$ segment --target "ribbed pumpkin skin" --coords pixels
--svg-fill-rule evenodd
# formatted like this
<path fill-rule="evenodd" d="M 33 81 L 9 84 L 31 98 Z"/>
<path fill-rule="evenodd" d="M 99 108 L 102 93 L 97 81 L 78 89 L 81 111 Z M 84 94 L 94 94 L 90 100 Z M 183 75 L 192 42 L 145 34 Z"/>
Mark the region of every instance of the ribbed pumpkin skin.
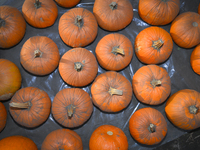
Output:
<path fill-rule="evenodd" d="M 173 94 L 168 100 L 165 107 L 165 111 L 168 118 L 174 125 L 182 129 L 187 130 L 192 130 L 200 127 L 200 93 L 194 90 L 188 89 L 183 89 Z M 197 108 L 197 112 L 196 114 L 190 113 L 189 107 L 191 106 L 195 106 Z"/>
<path fill-rule="evenodd" d="M 190 59 L 190 63 L 193 70 L 193 71 L 199 75 L 200 75 L 200 44 L 196 46 L 191 55 Z"/>
<path fill-rule="evenodd" d="M 96 49 L 95 51 L 97 59 L 100 65 L 104 68 L 108 70 L 111 70 L 116 71 L 124 69 L 131 61 L 133 54 L 133 47 L 131 41 L 125 36 L 121 34 L 115 33 L 113 34 L 109 34 L 103 37 L 99 42 L 96 47 Z M 113 51 L 115 47 L 123 49 L 124 54 L 113 52 Z"/>
<path fill-rule="evenodd" d="M 35 75 L 46 75 L 54 71 L 57 67 L 59 63 L 60 57 L 59 51 L 57 46 L 55 42 L 49 38 L 45 36 L 33 36 L 35 37 L 30 37 L 24 44 L 21 50 L 20 55 L 20 61 L 22 65 L 26 70 Z M 41 56 L 36 56 L 35 52 L 37 51 L 35 50 L 39 50 L 41 54 Z"/>
<path fill-rule="evenodd" d="M 4 6 L 0 6 L 0 48 L 9 48 L 13 46 L 14 46 L 19 43 L 24 36 L 25 35 L 26 27 L 26 23 L 21 13 L 17 8 L 5 5 Z"/>
<path fill-rule="evenodd" d="M 139 0 L 138 11 L 140 17 L 146 22 L 152 25 L 164 25 L 168 24 L 173 21 L 176 16 L 178 15 L 180 8 L 180 0 Z"/>
<path fill-rule="evenodd" d="M 58 15 L 58 11 L 56 3 L 52 0 L 39 0 L 40 3 L 41 1 L 41 5 L 38 9 L 35 5 L 36 0 L 25 0 L 22 6 L 22 12 L 25 19 L 28 23 L 34 27 L 39 28 L 45 28 L 53 25 Z"/>
<path fill-rule="evenodd" d="M 153 108 L 147 107 L 148 108 L 143 108 L 136 111 L 131 117 L 129 121 L 129 129 L 132 136 L 136 141 L 142 144 L 149 145 L 154 145 L 159 143 L 163 140 L 167 133 L 167 123 L 163 115 L 157 110 Z M 151 131 L 149 128 L 150 124 L 156 125 L 155 126 L 155 132 L 149 132 Z"/>
<path fill-rule="evenodd" d="M 92 150 L 128 150 L 128 141 L 126 136 L 123 131 L 119 128 L 112 125 L 104 125 L 100 126 L 96 129 L 93 132 L 90 138 L 89 145 L 89 149 Z"/>
<path fill-rule="evenodd" d="M 58 129 L 54 131 L 53 131 L 47 135 L 45 139 L 42 144 L 41 150 L 83 150 L 82 140 L 81 138 L 75 131 L 67 129 Z"/>
<path fill-rule="evenodd" d="M 3 103 L 0 102 L 0 132 L 3 130 L 6 125 L 7 117 L 7 112 L 5 107 Z"/>
<path fill-rule="evenodd" d="M 10 136 L 5 138 L 1 140 L 0 141 L 0 149 L 3 150 L 38 150 L 38 149 L 35 143 L 29 138 L 23 136 L 17 135 L 13 135 L 15 136 Z"/>
<path fill-rule="evenodd" d="M 110 0 L 95 0 L 93 8 L 93 12 L 97 20 L 99 26 L 104 29 L 110 31 L 116 31 L 120 30 L 124 28 L 131 23 L 131 22 L 133 18 L 133 9 L 132 5 L 129 0 L 114 0 L 116 1 Z M 110 5 L 112 2 L 116 2 L 117 4 L 116 9 L 111 9 Z"/>
<path fill-rule="evenodd" d="M 167 99 L 170 94 L 171 90 L 171 83 L 170 78 L 166 70 L 163 68 L 156 65 L 146 65 L 148 66 L 144 66 L 137 70 L 133 77 L 132 81 L 133 91 L 137 99 L 142 102 L 146 104 L 153 105 L 157 105 L 162 103 Z M 159 84 L 158 82 L 156 85 L 154 81 L 160 81 L 161 83 Z"/>
<path fill-rule="evenodd" d="M 63 7 L 70 8 L 75 6 L 81 1 L 79 0 L 55 0 L 55 2 L 59 5 Z"/>
<path fill-rule="evenodd" d="M 0 59 L 0 91 L 0 101 L 7 100 L 11 98 L 14 94 L 21 86 L 22 79 L 21 74 L 19 69 L 14 63 L 9 60 L 5 59 Z"/>
<path fill-rule="evenodd" d="M 200 42 L 200 16 L 198 13 L 192 12 L 185 12 L 176 17 L 176 19 L 172 22 L 170 30 L 170 35 L 171 33 L 172 38 L 177 45 L 184 48 L 191 48 L 199 44 Z M 197 23 L 194 23 L 195 22 Z"/>
<path fill-rule="evenodd" d="M 97 35 L 98 27 L 98 25 L 96 19 L 92 13 L 88 10 L 83 8 L 72 8 L 61 16 L 59 21 L 58 28 L 59 34 L 64 43 L 72 47 L 83 47 L 93 42 Z M 79 28 L 79 23 L 75 23 L 77 19 L 78 16 L 82 18 L 82 23 L 80 23 L 80 27 Z"/>
<path fill-rule="evenodd" d="M 92 101 L 88 93 L 81 89 L 77 88 L 66 88 L 68 89 L 64 89 L 58 92 L 55 97 L 52 104 L 52 112 L 53 116 L 58 123 L 65 127 L 73 128 L 76 127 L 80 126 L 86 122 L 90 117 L 93 111 L 93 106 Z M 70 106 L 74 107 L 72 115 L 70 117 L 69 111 L 70 113 Z"/>
<path fill-rule="evenodd" d="M 14 120 L 19 124 L 23 126 L 28 128 L 32 128 L 36 127 L 40 125 L 46 121 L 50 113 L 51 107 L 51 101 L 48 95 L 45 91 L 38 89 L 40 88 L 32 87 L 26 87 L 19 90 L 18 90 L 12 98 L 9 104 L 11 105 L 12 102 L 21 103 L 30 102 L 31 104 L 32 105 L 28 108 L 21 108 L 23 109 L 12 107 L 10 105 L 9 110 L 11 115 Z"/>

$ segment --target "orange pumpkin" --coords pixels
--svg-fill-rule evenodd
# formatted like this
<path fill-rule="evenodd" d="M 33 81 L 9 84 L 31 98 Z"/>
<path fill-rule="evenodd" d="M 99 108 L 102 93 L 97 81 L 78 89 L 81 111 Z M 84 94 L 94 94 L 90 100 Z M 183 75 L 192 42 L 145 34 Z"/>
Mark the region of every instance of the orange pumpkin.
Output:
<path fill-rule="evenodd" d="M 45 28 L 53 25 L 58 15 L 58 11 L 56 3 L 52 0 L 25 0 L 22 6 L 22 12 L 25 19 L 28 23 L 34 27 L 39 28 Z"/>
<path fill-rule="evenodd" d="M 131 117 L 129 121 L 129 129 L 132 136 L 136 141 L 142 144 L 149 145 L 154 145 L 159 143 L 163 140 L 166 135 L 167 131 L 167 123 L 163 115 L 157 110 L 153 108 L 147 107 L 148 108 L 143 108 L 136 111 Z"/>
<path fill-rule="evenodd" d="M 199 2 L 198 10 L 198 14 L 200 14 L 200 4 Z"/>
<path fill-rule="evenodd" d="M 200 16 L 198 13 L 192 12 L 185 12 L 176 17 L 176 19 L 172 22 L 170 30 L 170 35 L 171 33 L 172 38 L 177 45 L 184 48 L 191 48 L 199 44 L 200 42 Z"/>
<path fill-rule="evenodd" d="M 46 75 L 50 73 L 55 70 L 59 63 L 60 57 L 58 48 L 55 42 L 49 38 L 44 36 L 36 36 L 29 38 L 24 44 L 21 50 L 20 55 L 20 61 L 23 67 L 31 73 L 37 75 Z"/>
<path fill-rule="evenodd" d="M 93 8 L 93 12 L 97 20 L 99 26 L 104 29 L 110 31 L 117 31 L 122 29 L 126 27 L 126 26 L 130 24 L 133 18 L 133 8 L 129 0 L 95 0 Z"/>
<path fill-rule="evenodd" d="M 124 132 L 119 128 L 115 126 L 111 125 L 103 125 L 101 126 L 100 126 L 96 129 L 93 132 L 90 138 L 89 145 L 89 149 L 92 150 L 128 150 L 128 141 L 126 136 Z"/>
<path fill-rule="evenodd" d="M 89 10 L 82 8 L 72 8 L 61 16 L 58 27 L 59 34 L 64 43 L 72 47 L 83 47 L 93 42 L 97 35 L 98 27 L 97 21 L 96 20 L 94 16 Z"/>
<path fill-rule="evenodd" d="M 38 88 L 34 87 L 25 87 L 27 88 L 23 88 L 16 92 L 15 94 L 12 98 L 9 104 L 9 110 L 11 115 L 16 122 L 21 125 L 28 128 L 32 128 L 36 127 L 40 125 L 46 121 L 50 113 L 51 103 L 51 101 L 47 93 L 44 91 Z"/>
<path fill-rule="evenodd" d="M 146 22 L 152 25 L 164 25 L 168 24 L 173 21 L 176 16 L 178 15 L 180 8 L 180 0 L 139 0 L 138 9 L 139 16 Z"/>
<path fill-rule="evenodd" d="M 3 103 L 0 102 L 0 132 L 3 130 L 6 125 L 7 117 L 7 112 L 5 107 Z"/>
<path fill-rule="evenodd" d="M 117 71 L 125 68 L 131 61 L 133 54 L 133 47 L 131 41 L 125 36 L 121 34 L 115 33 L 113 34 L 109 34 L 103 37 L 99 42 L 96 47 L 95 53 L 98 61 L 101 66 L 106 69 L 109 70 Z"/>
<path fill-rule="evenodd" d="M 159 27 L 148 27 L 140 32 L 136 37 L 135 42 L 135 53 L 138 59 L 142 62 L 146 64 L 158 64 L 163 62 L 167 60 L 171 54 L 172 52 L 173 46 L 173 42 L 171 37 L 169 33 L 165 30 Z"/>
<path fill-rule="evenodd" d="M 3 150 L 38 150 L 36 144 L 29 138 L 22 136 L 18 135 L 15 135 L 11 136 L 4 138 L 1 140 L 0 141 L 0 149 Z"/>
<path fill-rule="evenodd" d="M 9 6 L 3 5 L 5 6 L 0 6 L 0 48 L 9 48 L 19 43 L 24 36 L 25 35 L 26 27 L 26 23 L 20 11 L 16 8 Z"/>
<path fill-rule="evenodd" d="M 45 139 L 42 144 L 41 150 L 83 150 L 82 140 L 81 138 L 75 131 L 67 129 L 58 129 L 54 131 L 53 131 L 47 135 Z"/>
<path fill-rule="evenodd" d="M 92 101 L 88 93 L 81 89 L 77 88 L 66 88 L 68 89 L 64 89 L 58 92 L 55 97 L 52 104 L 52 113 L 54 117 L 57 122 L 65 127 L 73 128 L 76 127 L 83 125 L 90 117 L 93 111 L 93 106 Z"/>
<path fill-rule="evenodd" d="M 195 73 L 196 73 L 200 75 L 200 44 L 197 46 L 196 47 L 193 51 L 190 58 L 190 62 L 191 66 Z"/>
<path fill-rule="evenodd" d="M 0 84 L 0 100 L 7 100 L 11 98 L 14 94 L 21 86 L 22 79 L 21 74 L 19 69 L 14 63 L 9 60 L 5 59 L 0 59 Z"/>
<path fill-rule="evenodd" d="M 63 7 L 69 8 L 73 7 L 79 3 L 81 1 L 79 0 L 55 0 L 55 2 L 59 5 Z"/>
<path fill-rule="evenodd" d="M 192 130 L 200 127 L 200 93 L 194 90 L 188 89 L 182 89 L 184 90 L 180 90 L 172 95 L 168 100 L 165 107 L 165 111 L 168 118 L 174 125 L 182 129 L 187 130 Z"/>
<path fill-rule="evenodd" d="M 85 86 L 92 82 L 96 76 L 98 71 L 98 65 L 95 57 L 91 52 L 86 49 L 82 48 L 73 48 L 65 53 L 62 57 L 59 63 L 59 72 L 62 78 L 66 83 L 71 85 L 73 86 L 80 87 Z"/>
<path fill-rule="evenodd" d="M 119 73 L 113 71 L 110 71 L 103 73 L 98 76 L 97 77 L 93 83 L 91 87 L 91 92 L 93 103 L 103 111 L 108 112 L 118 112 L 122 110 L 127 107 L 130 102 L 132 98 L 132 89 L 131 84 L 124 76 Z"/>
<path fill-rule="evenodd" d="M 162 103 L 167 99 L 170 94 L 171 90 L 171 83 L 170 78 L 166 70 L 163 68 L 156 65 L 146 65 L 148 66 L 144 66 L 137 70 L 137 71 L 134 75 L 132 81 L 133 91 L 137 99 L 141 102 L 151 105 L 157 105 Z"/>

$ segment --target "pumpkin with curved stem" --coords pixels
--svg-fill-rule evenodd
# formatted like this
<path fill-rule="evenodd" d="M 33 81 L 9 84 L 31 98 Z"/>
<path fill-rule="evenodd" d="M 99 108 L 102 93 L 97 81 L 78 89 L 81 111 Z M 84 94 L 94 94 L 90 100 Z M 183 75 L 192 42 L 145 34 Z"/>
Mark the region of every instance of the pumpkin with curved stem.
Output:
<path fill-rule="evenodd" d="M 171 90 L 171 83 L 170 78 L 166 70 L 163 68 L 156 65 L 146 65 L 148 66 L 144 66 L 137 70 L 133 77 L 132 81 L 133 91 L 137 99 L 141 102 L 151 105 L 157 105 L 162 103 L 167 99 L 170 94 Z"/>
<path fill-rule="evenodd" d="M 190 62 L 191 66 L 195 73 L 196 73 L 200 75 L 200 66 L 199 68 L 200 64 L 200 44 L 198 45 L 197 45 L 195 49 L 193 51 L 190 58 Z"/>
<path fill-rule="evenodd" d="M 55 2 L 59 5 L 63 7 L 70 8 L 75 6 L 81 1 L 79 0 L 55 0 Z"/>
<path fill-rule="evenodd" d="M 0 132 L 3 130 L 6 125 L 7 117 L 7 112 L 5 107 L 3 103 L 0 102 Z"/>
<path fill-rule="evenodd" d="M 20 11 L 16 8 L 10 6 L 4 5 L 2 6 L 0 6 L 0 48 L 9 48 L 16 45 L 17 44 L 21 41 L 25 34 L 26 28 L 26 23 Z"/>
<path fill-rule="evenodd" d="M 180 90 L 172 95 L 168 100 L 165 107 L 165 111 L 168 118 L 174 125 L 182 129 L 187 130 L 192 130 L 200 127 L 200 93 L 194 90 L 188 89 L 182 89 L 184 90 Z"/>

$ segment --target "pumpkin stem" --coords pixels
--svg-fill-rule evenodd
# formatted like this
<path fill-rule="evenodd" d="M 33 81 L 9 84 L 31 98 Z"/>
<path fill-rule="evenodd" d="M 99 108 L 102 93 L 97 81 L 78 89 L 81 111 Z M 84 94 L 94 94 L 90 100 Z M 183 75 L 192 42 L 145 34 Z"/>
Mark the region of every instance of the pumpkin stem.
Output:
<path fill-rule="evenodd" d="M 117 3 L 115 2 L 113 2 L 109 5 L 112 10 L 117 9 Z"/>
<path fill-rule="evenodd" d="M 156 86 L 160 86 L 161 84 L 161 80 L 152 79 L 154 80 L 151 81 L 151 85 L 155 88 Z"/>
<path fill-rule="evenodd" d="M 151 133 L 155 132 L 156 126 L 153 124 L 151 122 L 148 128 L 149 132 Z"/>
<path fill-rule="evenodd" d="M 11 107 L 18 108 L 30 108 L 32 105 L 30 101 L 28 102 L 21 103 L 15 102 L 13 102 L 9 103 L 10 108 Z"/>
<path fill-rule="evenodd" d="M 156 41 L 153 41 L 153 45 L 151 46 L 158 50 L 163 46 L 164 42 L 162 39 L 160 39 Z"/>
<path fill-rule="evenodd" d="M 113 135 L 113 132 L 112 131 L 108 131 L 107 134 L 109 135 Z"/>
<path fill-rule="evenodd" d="M 189 107 L 189 112 L 192 114 L 196 114 L 198 112 L 198 108 L 194 105 L 190 106 Z"/>
<path fill-rule="evenodd" d="M 37 9 L 41 7 L 41 2 L 38 1 L 40 0 L 35 0 L 35 3 L 34 4 L 36 8 Z"/>
<path fill-rule="evenodd" d="M 42 57 L 42 55 L 43 53 L 38 49 L 34 51 L 34 58 L 41 57 Z"/>
<path fill-rule="evenodd" d="M 108 91 L 111 96 L 114 95 L 121 95 L 119 96 L 123 95 L 123 91 L 121 90 L 120 90 L 110 87 L 109 91 Z"/>
<path fill-rule="evenodd" d="M 5 19 L 4 21 L 1 17 L 0 20 L 0 27 L 4 26 L 5 24 Z"/>
<path fill-rule="evenodd" d="M 73 105 L 71 104 L 67 106 L 67 111 L 69 119 L 70 118 L 73 116 L 75 108 L 77 108 Z"/>
<path fill-rule="evenodd" d="M 120 49 L 118 45 L 117 47 L 113 47 L 112 51 L 110 51 L 116 55 L 118 54 L 125 55 L 124 51 L 121 47 Z"/>
<path fill-rule="evenodd" d="M 78 73 L 79 72 L 82 70 L 83 66 L 83 64 L 79 62 L 75 62 L 74 65 L 74 67 Z"/>
<path fill-rule="evenodd" d="M 196 27 L 198 26 L 198 23 L 197 22 L 193 22 L 193 26 Z"/>
<path fill-rule="evenodd" d="M 78 15 L 75 20 L 75 25 L 77 25 L 80 29 L 83 25 L 83 18 L 82 17 Z"/>

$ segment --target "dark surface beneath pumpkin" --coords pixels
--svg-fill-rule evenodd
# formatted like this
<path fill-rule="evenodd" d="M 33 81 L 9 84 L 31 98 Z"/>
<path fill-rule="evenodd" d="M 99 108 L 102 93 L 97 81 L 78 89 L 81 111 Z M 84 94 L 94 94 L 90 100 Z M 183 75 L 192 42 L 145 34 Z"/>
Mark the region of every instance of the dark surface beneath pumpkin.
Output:
<path fill-rule="evenodd" d="M 91 117 L 86 123 L 79 127 L 72 130 L 79 134 L 82 139 L 84 150 L 89 150 L 89 140 L 92 133 L 96 128 L 104 124 L 108 124 L 116 126 L 123 130 L 128 139 L 129 147 L 130 150 L 137 149 L 137 150 L 156 149 L 188 149 L 196 149 L 200 145 L 199 140 L 200 130 L 195 130 L 194 132 L 188 133 L 174 126 L 167 118 L 164 110 L 166 101 L 160 105 L 156 106 L 151 106 L 140 103 L 133 94 L 132 100 L 126 109 L 117 113 L 104 113 L 94 106 L 94 109 Z M 5 58 L 15 63 L 19 68 L 22 75 L 22 88 L 29 86 L 37 87 L 47 92 L 52 102 L 57 92 L 65 88 L 71 88 L 71 86 L 66 84 L 59 75 L 58 69 L 46 76 L 36 76 L 26 71 L 20 63 L 20 52 L 22 47 L 26 40 L 33 36 L 46 36 L 52 39 L 57 45 L 61 56 L 72 48 L 63 43 L 58 33 L 58 23 L 62 14 L 69 10 L 69 9 L 58 6 L 58 16 L 55 23 L 50 27 L 43 29 L 34 28 L 27 23 L 26 33 L 23 39 L 14 47 L 7 49 L 0 49 L 0 58 Z M 146 107 L 151 107 L 160 111 L 166 119 L 168 127 L 168 132 L 165 138 L 160 144 L 152 146 L 147 146 L 139 144 L 131 137 L 128 126 L 129 126 L 129 120 L 132 114 L 137 110 Z M 190 65 L 190 56 L 194 48 L 186 49 L 180 47 L 173 43 L 174 44 L 172 53 L 168 60 L 158 65 L 166 69 L 171 79 L 171 92 L 170 96 L 181 89 L 192 89 L 200 92 L 200 76 L 194 73 Z M 41 145 L 45 138 L 50 132 L 63 127 L 56 122 L 51 114 L 45 123 L 33 129 L 28 129 L 19 125 L 14 121 L 9 113 L 9 104 L 10 100 L 3 102 L 9 115 L 8 116 L 6 126 L 0 134 L 0 140 L 11 135 L 20 135 L 25 136 L 31 139 L 35 142 L 39 149 L 41 149 Z M 150 27 L 150 25 L 141 20 L 138 14 L 138 4 L 139 0 L 130 0 L 133 7 L 134 15 L 132 22 L 125 28 L 116 32 L 109 32 L 98 27 L 98 34 L 94 42 L 85 47 L 84 47 L 95 55 L 95 48 L 98 42 L 106 35 L 112 33 L 119 33 L 125 35 L 131 41 L 133 45 L 136 37 L 139 32 L 148 27 Z M 134 54 L 131 62 L 129 66 L 119 72 L 127 78 L 131 83 L 134 73 L 140 68 L 146 64 L 141 63 Z M 178 14 L 188 11 L 197 12 L 199 3 L 199 0 L 180 0 L 180 13 Z M 21 13 L 24 0 L 7 0 L 1 5 L 9 5 L 17 8 Z M 92 12 L 94 0 L 83 0 L 75 7 L 82 7 L 87 9 Z M 81 88 L 91 95 L 91 84 Z M 100 66 L 98 66 L 98 75 L 107 71 Z M 169 32 L 171 24 L 163 26 L 158 26 Z"/>

